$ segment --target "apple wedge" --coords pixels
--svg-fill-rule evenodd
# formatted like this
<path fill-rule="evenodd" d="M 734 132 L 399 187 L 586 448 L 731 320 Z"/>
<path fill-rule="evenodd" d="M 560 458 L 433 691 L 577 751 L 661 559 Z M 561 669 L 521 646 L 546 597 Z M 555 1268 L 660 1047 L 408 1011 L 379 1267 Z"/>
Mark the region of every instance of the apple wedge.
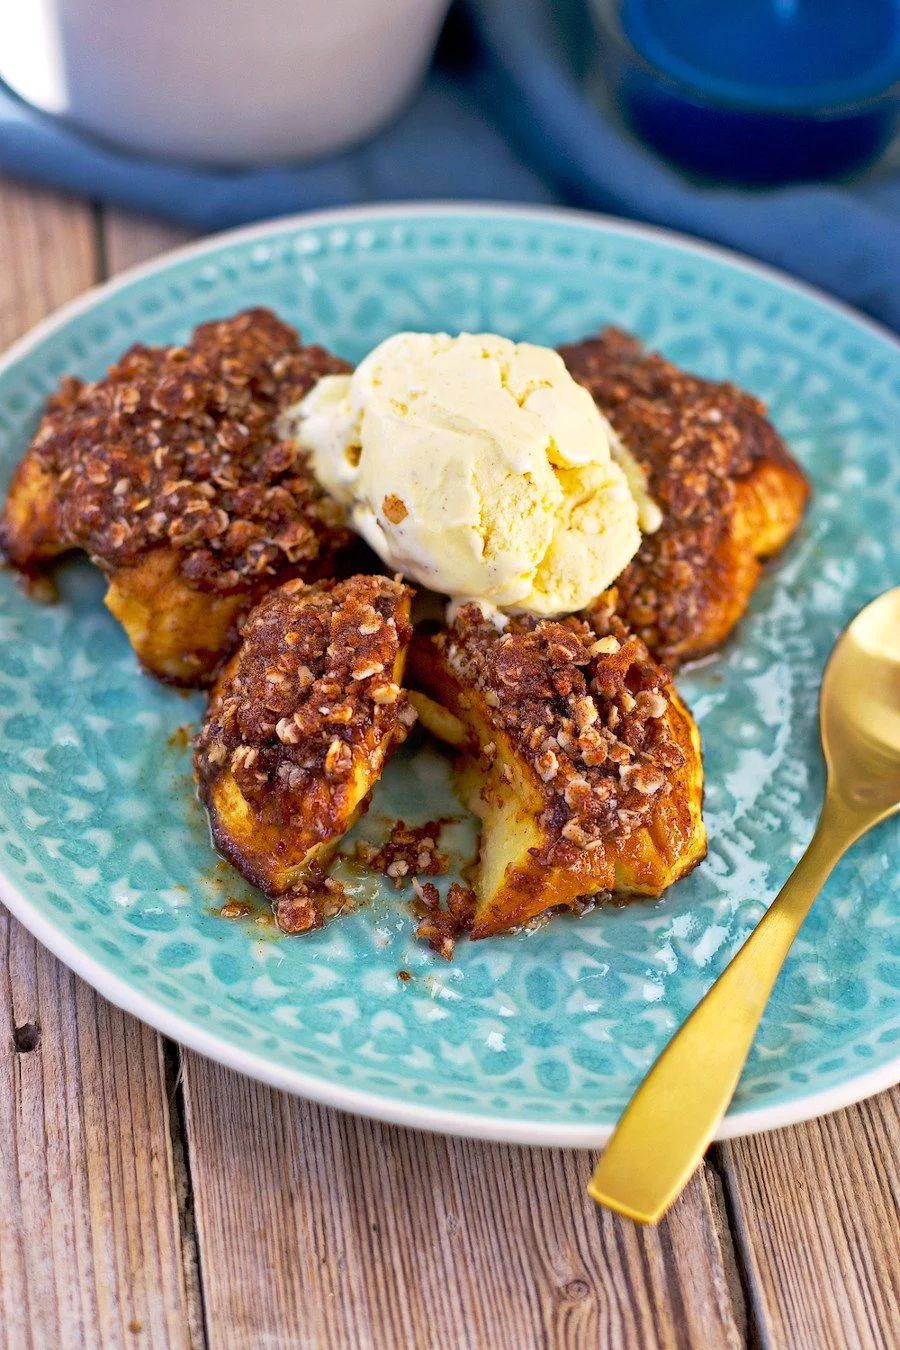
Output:
<path fill-rule="evenodd" d="M 410 589 L 383 576 L 355 576 L 343 582 L 311 585 L 294 579 L 269 594 L 248 617 L 241 644 L 215 684 L 196 748 L 195 765 L 200 795 L 208 810 L 213 839 L 220 852 L 253 884 L 270 896 L 277 920 L 289 932 L 317 926 L 324 916 L 314 894 L 325 864 L 358 815 L 394 747 L 404 739 L 415 718 L 401 685 L 411 632 L 409 617 Z"/>
<path fill-rule="evenodd" d="M 623 622 L 646 642 L 652 654 L 672 667 L 720 648 L 741 618 L 767 561 L 784 547 L 800 523 L 811 492 L 808 479 L 771 422 L 761 401 L 730 383 L 704 379 L 685 372 L 626 333 L 609 328 L 596 336 L 559 349 L 572 375 L 587 388 L 627 449 L 661 519 L 658 528 L 644 532 L 640 550 L 609 592 L 598 599 L 600 607 L 614 607 Z"/>
<path fill-rule="evenodd" d="M 267 310 L 256 309 L 198 327 L 187 346 L 133 347 L 98 380 L 87 383 L 68 375 L 61 381 L 13 478 L 0 517 L 0 548 L 11 565 L 31 575 L 72 549 L 85 551 L 109 580 L 106 604 L 123 625 L 145 669 L 165 680 L 181 684 L 208 684 L 234 648 L 241 621 L 272 586 L 295 575 L 309 582 L 334 575 L 352 542 L 341 508 L 321 490 L 298 444 L 283 434 L 282 414 L 324 374 L 346 369 L 346 364 L 320 348 L 302 345 L 296 332 Z"/>
<path fill-rule="evenodd" d="M 462 607 L 450 628 L 414 641 L 411 657 L 412 680 L 425 695 L 412 694 L 422 725 L 460 751 L 459 784 L 464 802 L 482 821 L 480 851 L 472 882 L 479 902 L 471 935 L 476 939 L 519 927 L 546 910 L 604 892 L 656 896 L 688 872 L 706 855 L 706 838 L 701 813 L 703 781 L 699 731 L 665 670 L 650 657 L 645 646 L 612 618 L 610 631 L 600 635 L 580 619 L 541 620 L 528 616 L 510 619 L 502 631 L 484 617 L 477 604 Z"/>

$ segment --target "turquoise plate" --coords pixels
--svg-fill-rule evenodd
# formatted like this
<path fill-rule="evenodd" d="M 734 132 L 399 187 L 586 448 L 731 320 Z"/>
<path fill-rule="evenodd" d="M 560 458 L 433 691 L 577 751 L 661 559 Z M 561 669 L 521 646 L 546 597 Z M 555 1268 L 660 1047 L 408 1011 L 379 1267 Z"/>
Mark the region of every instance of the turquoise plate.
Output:
<path fill-rule="evenodd" d="M 768 400 L 774 420 L 815 481 L 815 502 L 795 542 L 760 584 L 738 636 L 719 657 L 684 675 L 680 684 L 701 725 L 706 753 L 709 860 L 662 900 L 559 919 L 533 933 L 461 945 L 449 966 L 416 941 L 403 898 L 387 887 L 319 933 L 288 940 L 250 918 L 230 921 L 216 914 L 226 900 L 254 897 L 214 854 L 192 793 L 187 735 L 203 704 L 142 676 L 122 631 L 103 606 L 103 579 L 83 560 L 61 568 L 59 604 L 30 603 L 7 572 L 0 576 L 0 895 L 37 937 L 109 998 L 183 1043 L 248 1074 L 327 1103 L 409 1125 L 520 1142 L 584 1146 L 601 1144 L 646 1068 L 761 915 L 810 838 L 824 780 L 815 731 L 818 677 L 836 634 L 859 607 L 898 581 L 900 346 L 857 316 L 773 273 L 670 235 L 574 213 L 429 207 L 358 210 L 285 220 L 211 240 L 128 274 L 67 308 L 15 347 L 0 368 L 0 459 L 5 480 L 26 446 L 44 400 L 65 370 L 93 378 L 132 341 L 182 341 L 196 322 L 262 303 L 352 361 L 396 329 L 490 330 L 551 345 L 617 322 L 689 369 L 734 380 Z M 857 1100 L 900 1079 L 900 821 L 877 828 L 837 869 L 789 957 L 722 1133 L 731 1135 L 790 1123 Z M 373 838 L 398 814 L 411 823 L 456 811 L 445 762 L 436 751 L 412 746 L 390 765 L 362 829 Z M 472 850 L 472 826 L 462 821 L 448 837 L 458 860 Z M 351 887 L 363 898 L 377 883 L 356 878 Z"/>

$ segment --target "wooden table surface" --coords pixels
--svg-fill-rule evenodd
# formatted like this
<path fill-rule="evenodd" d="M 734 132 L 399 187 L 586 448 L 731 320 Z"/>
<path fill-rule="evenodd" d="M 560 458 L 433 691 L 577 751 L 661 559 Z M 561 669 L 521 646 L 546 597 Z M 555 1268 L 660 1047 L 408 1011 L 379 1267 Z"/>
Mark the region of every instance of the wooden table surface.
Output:
<path fill-rule="evenodd" d="M 900 1089 L 804 1126 L 714 1147 L 684 1195 L 660 1227 L 646 1230 L 594 1208 L 584 1194 L 593 1161 L 588 1153 L 516 1148 L 447 1139 L 371 1123 L 280 1094 L 186 1052 L 110 1005 L 61 965 L 0 908 L 0 1000 L 4 1022 L 0 1098 L 0 1346 L 46 1350 L 62 1347 L 211 1347 L 215 1350 L 277 1350 L 302 1347 L 528 1350 L 532 1347 L 700 1347 L 783 1347 L 788 1350 L 900 1347 Z M 183 241 L 179 232 L 30 187 L 0 182 L 0 348 L 94 282 Z"/>

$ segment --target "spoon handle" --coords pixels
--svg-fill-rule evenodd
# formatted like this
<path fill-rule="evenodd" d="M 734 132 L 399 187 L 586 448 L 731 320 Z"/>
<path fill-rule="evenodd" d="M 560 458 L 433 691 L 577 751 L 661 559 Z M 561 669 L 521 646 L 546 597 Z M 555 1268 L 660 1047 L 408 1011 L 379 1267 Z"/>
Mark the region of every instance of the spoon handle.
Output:
<path fill-rule="evenodd" d="M 786 956 L 812 904 L 838 859 L 867 826 L 837 796 L 828 795 L 814 836 L 796 868 L 755 929 L 652 1066 L 632 1098 L 594 1172 L 587 1190 L 594 1200 L 640 1222 L 656 1222 L 679 1195 L 700 1162 L 733 1095 L 760 1020 Z"/>

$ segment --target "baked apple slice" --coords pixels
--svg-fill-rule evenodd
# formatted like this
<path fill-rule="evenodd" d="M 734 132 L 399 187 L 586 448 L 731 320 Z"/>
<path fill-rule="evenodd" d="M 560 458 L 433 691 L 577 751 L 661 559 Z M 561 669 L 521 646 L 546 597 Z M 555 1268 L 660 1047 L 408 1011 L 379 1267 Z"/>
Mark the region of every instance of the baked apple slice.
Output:
<path fill-rule="evenodd" d="M 295 442 L 281 438 L 279 416 L 324 374 L 348 368 L 321 348 L 301 346 L 296 333 L 267 310 L 251 310 L 224 321 L 200 325 L 186 347 L 134 347 L 97 382 L 86 384 L 68 376 L 52 399 L 30 447 L 14 475 L 0 524 L 0 545 L 13 566 L 31 572 L 71 549 L 83 549 L 108 577 L 107 605 L 122 623 L 143 665 L 161 678 L 181 684 L 206 683 L 236 642 L 239 622 L 270 587 L 290 575 L 313 580 L 331 572 L 334 556 L 351 542 L 339 507 L 321 492 Z"/>
<path fill-rule="evenodd" d="M 423 726 L 462 750 L 459 779 L 462 798 L 482 823 L 479 858 L 472 880 L 478 903 L 471 936 L 481 938 L 519 926 L 546 910 L 602 893 L 657 895 L 687 873 L 706 855 L 706 838 L 701 813 L 703 782 L 699 731 L 666 672 L 650 657 L 645 645 L 613 618 L 603 634 L 579 619 L 511 618 L 501 630 L 474 603 L 463 607 L 447 630 L 413 641 L 412 678 L 426 696 L 412 695 Z"/>
<path fill-rule="evenodd" d="M 691 376 L 656 353 L 646 353 L 635 338 L 610 328 L 600 336 L 559 349 L 572 375 L 588 389 L 644 475 L 647 491 L 661 513 L 660 527 L 644 534 L 641 547 L 612 590 L 600 598 L 600 608 L 614 608 L 628 628 L 642 638 L 656 657 L 671 666 L 720 648 L 746 609 L 764 563 L 783 548 L 799 524 L 810 494 L 810 483 L 766 416 L 763 403 L 731 384 Z"/>
<path fill-rule="evenodd" d="M 200 795 L 208 810 L 213 839 L 220 852 L 251 882 L 271 898 L 277 921 L 288 932 L 317 926 L 324 916 L 317 895 L 325 864 L 358 815 L 393 749 L 405 738 L 416 717 L 401 687 L 410 635 L 410 589 L 384 576 L 355 576 L 341 582 L 309 585 L 295 579 L 270 592 L 246 619 L 241 644 L 216 681 L 197 741 L 194 760 Z"/>

